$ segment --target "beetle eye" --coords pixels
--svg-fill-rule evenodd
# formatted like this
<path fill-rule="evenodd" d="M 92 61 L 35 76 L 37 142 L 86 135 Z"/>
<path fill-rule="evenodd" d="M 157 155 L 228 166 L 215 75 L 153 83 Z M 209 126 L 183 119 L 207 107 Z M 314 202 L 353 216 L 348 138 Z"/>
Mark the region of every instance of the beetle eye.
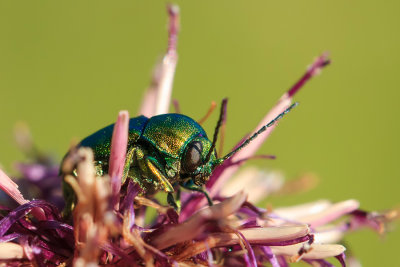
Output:
<path fill-rule="evenodd" d="M 195 171 L 200 164 L 201 166 L 202 160 L 201 156 L 202 154 L 202 150 L 203 150 L 201 142 L 197 141 L 195 141 L 187 145 L 187 148 L 183 156 L 182 163 L 183 168 L 185 171 L 190 173 Z"/>

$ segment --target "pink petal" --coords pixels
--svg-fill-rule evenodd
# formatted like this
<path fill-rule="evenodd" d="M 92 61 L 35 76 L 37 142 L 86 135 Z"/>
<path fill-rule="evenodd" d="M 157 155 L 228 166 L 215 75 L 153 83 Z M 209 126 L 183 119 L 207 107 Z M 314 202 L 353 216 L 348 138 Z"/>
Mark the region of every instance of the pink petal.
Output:
<path fill-rule="evenodd" d="M 251 244 L 279 242 L 296 239 L 304 236 L 308 234 L 310 230 L 307 225 L 299 225 L 297 226 L 287 226 L 275 227 L 253 228 L 243 229 L 239 231 L 246 237 L 246 238 Z"/>
<path fill-rule="evenodd" d="M 284 218 L 291 220 L 296 220 L 301 217 L 310 216 L 321 212 L 333 205 L 330 201 L 326 200 L 319 200 L 312 202 L 298 205 L 289 207 L 278 208 L 274 209 L 274 213 L 278 215 L 279 217 Z"/>
<path fill-rule="evenodd" d="M 0 168 L 0 189 L 2 190 L 8 195 L 21 205 L 26 203 L 29 201 L 24 199 L 21 193 L 18 189 L 18 185 L 11 180 Z"/>
<path fill-rule="evenodd" d="M 279 172 L 267 172 L 254 167 L 249 167 L 241 171 L 231 179 L 224 186 L 221 191 L 221 195 L 226 196 L 232 195 L 241 190 L 244 190 L 248 195 L 248 201 L 252 203 L 256 203 L 264 199 L 270 195 L 270 194 L 275 192 L 282 188 L 284 181 L 283 175 Z"/>
<path fill-rule="evenodd" d="M 157 65 L 154 72 L 152 84 L 146 93 L 139 113 L 148 117 L 160 114 L 168 113 L 171 100 L 172 88 L 178 57 L 176 51 L 177 41 L 177 37 L 179 29 L 179 10 L 178 6 L 172 5 L 168 5 L 169 21 L 168 49 L 165 55 L 161 62 Z"/>
<path fill-rule="evenodd" d="M 111 178 L 112 184 L 112 195 L 115 200 L 113 206 L 118 205 L 119 193 L 121 186 L 121 182 L 125 161 L 128 141 L 129 119 L 129 115 L 128 111 L 120 111 L 117 120 L 114 127 L 112 139 L 111 144 L 111 149 L 109 163 L 109 174 Z"/>
<path fill-rule="evenodd" d="M 253 156 L 276 127 L 276 123 L 275 125 L 269 128 L 261 134 L 252 142 L 248 146 L 241 150 L 230 159 L 234 162 L 242 160 Z M 285 94 L 284 96 L 261 121 L 252 133 L 252 134 L 272 120 L 282 112 L 290 106 L 292 99 Z M 234 165 L 224 170 L 221 176 L 216 180 L 215 184 L 211 187 L 210 194 L 213 197 L 223 186 L 230 177 L 236 172 L 240 165 Z"/>
<path fill-rule="evenodd" d="M 307 223 L 311 225 L 311 227 L 317 227 L 325 224 L 335 220 L 357 209 L 358 209 L 359 205 L 360 205 L 358 201 L 354 200 L 348 200 L 342 202 L 336 203 L 324 210 L 319 213 L 301 218 L 299 218 L 299 222 Z"/>
<path fill-rule="evenodd" d="M 146 90 L 143 98 L 141 107 L 140 108 L 138 113 L 147 117 L 151 117 L 155 115 L 155 110 L 158 86 L 155 82 L 159 79 L 157 75 L 160 70 L 161 64 L 157 64 L 153 72 L 153 81 L 151 86 Z"/>
<path fill-rule="evenodd" d="M 328 223 L 337 219 L 344 215 L 348 214 L 356 210 L 359 206 L 359 202 L 355 200 L 350 200 L 344 201 L 337 203 L 332 204 L 328 201 L 324 200 L 320 200 L 315 202 L 299 205 L 294 207 L 286 208 L 279 208 L 274 210 L 274 214 L 278 215 L 279 218 L 295 221 L 308 224 L 312 227 L 318 227 Z"/>
<path fill-rule="evenodd" d="M 267 114 L 261 121 L 252 133 L 256 132 L 260 128 L 268 123 L 278 115 L 290 106 L 293 97 L 304 85 L 308 80 L 320 72 L 322 68 L 329 64 L 330 62 L 327 57 L 327 53 L 324 53 L 315 60 L 313 64 L 309 67 L 304 75 L 281 97 L 277 103 Z M 276 126 L 276 124 L 271 127 L 261 134 L 252 142 L 245 148 L 240 151 L 231 158 L 232 161 L 240 161 L 247 158 L 253 156 L 269 136 Z M 237 165 L 229 167 L 223 173 L 217 180 L 210 190 L 211 197 L 215 196 L 225 183 L 227 179 L 228 179 L 236 172 L 240 165 Z"/>

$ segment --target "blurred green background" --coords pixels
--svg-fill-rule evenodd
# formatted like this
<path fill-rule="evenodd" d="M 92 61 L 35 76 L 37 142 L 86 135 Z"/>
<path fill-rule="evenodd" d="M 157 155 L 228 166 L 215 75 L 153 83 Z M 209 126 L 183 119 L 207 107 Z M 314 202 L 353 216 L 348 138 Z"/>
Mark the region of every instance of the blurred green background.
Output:
<path fill-rule="evenodd" d="M 179 59 L 173 95 L 181 104 L 182 112 L 196 119 L 203 116 L 212 100 L 219 102 L 223 97 L 229 97 L 226 149 L 230 148 L 245 134 L 252 130 L 288 87 L 302 75 L 307 65 L 323 51 L 330 51 L 333 62 L 321 75 L 312 80 L 295 99 L 302 104 L 283 121 L 260 152 L 277 155 L 276 161 L 254 161 L 253 163 L 275 170 L 282 170 L 289 180 L 302 172 L 312 171 L 320 177 L 320 185 L 311 192 L 294 196 L 269 199 L 274 206 L 289 205 L 325 198 L 337 201 L 353 198 L 358 199 L 365 210 L 380 210 L 395 207 L 400 203 L 398 195 L 400 172 L 398 166 L 400 143 L 399 110 L 400 18 L 400 2 L 395 0 L 382 2 L 362 0 L 321 1 L 317 0 L 299 1 L 177 1 L 181 8 L 181 32 L 178 45 Z M 25 159 L 13 142 L 13 127 L 18 120 L 28 122 L 38 147 L 46 151 L 52 151 L 61 158 L 73 138 L 80 139 L 115 120 L 118 110 L 127 109 L 135 116 L 149 80 L 154 63 L 165 51 L 167 18 L 164 1 L 0 1 L 0 97 L 1 101 L 0 162 L 8 173 L 15 173 L 12 166 L 13 161 Z M 348 235 L 346 240 L 353 253 L 359 257 L 364 266 L 400 266 L 400 261 L 397 255 L 400 230 L 400 225 L 384 239 L 368 230 Z M 204 126 L 211 133 L 217 118 L 217 111 Z"/>

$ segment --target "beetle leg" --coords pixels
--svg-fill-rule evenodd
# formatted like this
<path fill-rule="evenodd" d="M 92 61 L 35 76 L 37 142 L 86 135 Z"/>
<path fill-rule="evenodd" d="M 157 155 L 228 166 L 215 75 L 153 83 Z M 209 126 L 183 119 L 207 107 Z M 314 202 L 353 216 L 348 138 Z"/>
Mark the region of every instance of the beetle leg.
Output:
<path fill-rule="evenodd" d="M 160 185 L 160 189 L 161 189 L 168 193 L 167 197 L 167 201 L 169 205 L 171 205 L 178 212 L 179 208 L 175 200 L 173 195 L 174 189 L 173 187 L 165 175 L 159 169 L 157 160 L 151 157 L 145 155 L 143 151 L 138 147 L 136 150 L 136 158 L 138 162 L 140 168 L 144 173 L 147 178 L 151 178 L 156 181 L 156 183 Z"/>
<path fill-rule="evenodd" d="M 166 192 L 174 192 L 174 188 L 173 187 L 164 174 L 161 172 L 156 159 L 153 158 L 145 155 L 144 151 L 138 147 L 135 149 L 135 153 L 136 159 L 140 169 L 144 175 L 144 177 L 149 179 L 153 181 L 155 181 L 155 185 L 159 184 L 160 186 L 159 190 L 160 189 L 164 190 Z"/>
<path fill-rule="evenodd" d="M 149 157 L 146 157 L 145 159 L 145 163 L 150 171 L 153 175 L 155 177 L 156 177 L 161 186 L 162 189 L 166 192 L 170 193 L 174 192 L 174 188 L 165 176 L 156 166 L 152 161 L 153 160 Z"/>
<path fill-rule="evenodd" d="M 175 200 L 173 195 L 174 189 L 170 182 L 168 180 L 164 175 L 156 166 L 152 161 L 152 157 L 148 157 L 145 159 L 148 167 L 153 174 L 158 180 L 160 182 L 161 186 L 164 191 L 168 192 L 167 199 L 168 204 L 172 206 L 176 211 L 180 211 L 180 205 L 177 204 Z"/>
<path fill-rule="evenodd" d="M 181 197 L 181 190 L 179 186 L 176 193 L 176 200 L 179 204 L 180 203 Z"/>
<path fill-rule="evenodd" d="M 213 204 L 213 202 L 208 194 L 208 192 L 203 188 L 196 185 L 191 181 L 190 182 L 181 184 L 182 187 L 189 190 L 203 193 L 205 196 L 208 202 L 209 206 L 212 206 Z"/>
<path fill-rule="evenodd" d="M 121 184 L 124 184 L 128 175 L 132 161 L 136 148 L 134 145 L 133 147 L 129 149 L 126 155 L 126 160 L 124 166 L 122 179 Z"/>
<path fill-rule="evenodd" d="M 167 200 L 168 204 L 174 208 L 174 210 L 178 212 L 180 209 L 180 204 L 178 207 L 178 204 L 176 202 L 172 193 L 168 193 L 167 198 Z"/>
<path fill-rule="evenodd" d="M 175 210 L 179 212 L 181 208 L 181 190 L 179 186 L 176 193 L 175 201 L 174 199 L 175 205 L 177 205 L 177 208 L 174 207 Z"/>

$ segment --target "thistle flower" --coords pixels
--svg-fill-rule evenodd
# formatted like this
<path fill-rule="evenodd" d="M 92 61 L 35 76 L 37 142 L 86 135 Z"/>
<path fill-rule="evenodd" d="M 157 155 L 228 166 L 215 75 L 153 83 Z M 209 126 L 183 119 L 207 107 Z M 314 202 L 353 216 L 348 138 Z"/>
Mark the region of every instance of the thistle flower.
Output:
<path fill-rule="evenodd" d="M 256 207 L 253 203 L 273 192 L 283 189 L 283 180 L 277 175 L 263 173 L 256 169 L 248 169 L 234 177 L 241 164 L 254 157 L 257 150 L 273 130 L 276 125 L 263 132 L 260 137 L 215 169 L 206 186 L 216 204 L 209 207 L 203 194 L 183 192 L 181 198 L 181 210 L 179 214 L 172 208 L 161 204 L 154 198 L 140 195 L 140 188 L 132 179 L 122 180 L 123 168 L 125 163 L 129 115 L 127 111 L 120 111 L 113 132 L 108 175 L 96 177 L 92 151 L 83 147 L 69 153 L 61 167 L 64 171 L 76 168 L 76 177 L 68 174 L 63 180 L 73 188 L 77 198 L 72 222 L 61 216 L 60 209 L 50 202 L 57 193 L 55 189 L 61 180 L 52 179 L 46 187 L 38 183 L 39 195 L 46 200 L 26 200 L 18 189 L 17 185 L 0 169 L 0 188 L 20 205 L 12 210 L 2 205 L 0 225 L 0 262 L 8 265 L 45 266 L 194 266 L 259 266 L 268 263 L 274 267 L 287 266 L 291 262 L 303 261 L 314 266 L 333 266 L 326 258 L 336 257 L 342 266 L 346 266 L 345 247 L 339 244 L 346 232 L 368 227 L 380 233 L 384 232 L 386 223 L 396 218 L 399 214 L 394 210 L 382 213 L 360 211 L 357 200 L 349 200 L 337 203 L 321 200 L 288 208 L 266 209 Z M 140 113 L 150 116 L 168 112 L 174 73 L 177 61 L 176 47 L 179 17 L 177 6 L 168 6 L 170 19 L 168 48 L 164 58 L 156 67 L 153 83 L 145 95 Z M 293 97 L 308 80 L 320 72 L 330 61 L 324 53 L 316 59 L 297 83 L 285 93 L 259 124 L 264 125 L 290 106 Z M 32 164 L 20 165 L 20 171 L 29 181 L 37 183 L 49 177 L 56 177 L 54 165 L 36 153 Z M 24 147 L 33 147 L 28 134 L 19 137 Z M 155 211 L 156 215 L 146 220 L 147 214 Z M 245 181 L 249 186 L 243 190 L 243 185 L 240 181 Z M 220 107 L 226 109 L 227 100 Z M 222 117 L 222 129 L 226 122 Z M 272 156 L 260 156 L 268 159 Z"/>

